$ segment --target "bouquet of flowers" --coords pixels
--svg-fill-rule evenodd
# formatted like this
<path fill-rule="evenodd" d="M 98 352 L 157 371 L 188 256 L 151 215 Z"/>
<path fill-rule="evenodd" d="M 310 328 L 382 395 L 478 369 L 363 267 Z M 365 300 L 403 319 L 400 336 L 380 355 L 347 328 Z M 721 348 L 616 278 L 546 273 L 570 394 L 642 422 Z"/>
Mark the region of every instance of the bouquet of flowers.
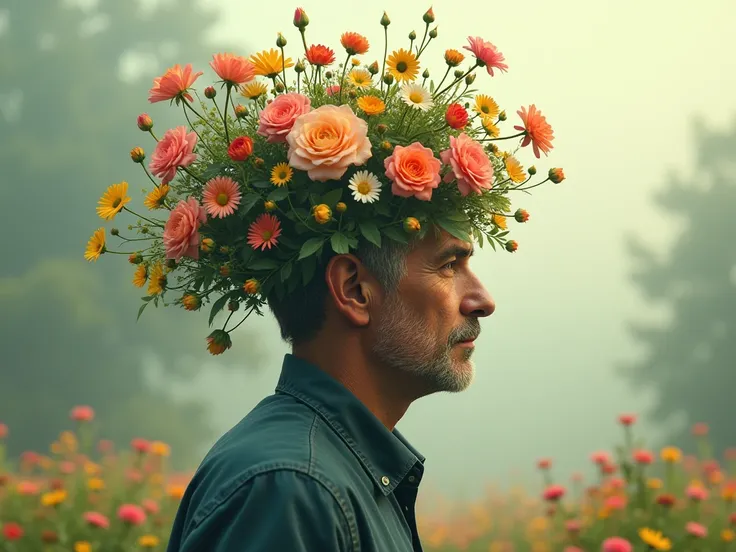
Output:
<path fill-rule="evenodd" d="M 532 165 L 525 169 L 514 154 L 530 145 L 536 158 L 552 149 L 553 130 L 535 105 L 520 108 L 514 132 L 502 137 L 500 127 L 508 118 L 491 97 L 472 88 L 478 74 L 493 76 L 508 71 L 504 56 L 493 44 L 478 37 L 469 37 L 467 46 L 444 51 L 445 72 L 437 84 L 419 64 L 438 35 L 432 8 L 423 15 L 425 27 L 421 43 L 411 31 L 407 45 L 388 54 L 389 16 L 380 18 L 385 40 L 383 59 L 366 65 L 360 57 L 369 53 L 369 40 L 357 32 L 345 32 L 339 37 L 344 63 L 336 65 L 336 51 L 322 44 L 308 45 L 306 34 L 309 18 L 300 7 L 293 18 L 305 52 L 294 62 L 286 53 L 287 39 L 278 32 L 275 47 L 245 58 L 231 53 L 216 53 L 209 65 L 220 80 L 204 89 L 202 100 L 192 87 L 202 73 L 176 64 L 154 80 L 148 102 L 166 101 L 182 109 L 186 124 L 156 135 L 150 115 L 138 115 L 137 126 L 157 142 L 147 168 L 144 149 L 136 147 L 129 153 L 153 184 L 142 203 L 152 212 L 144 216 L 130 210 L 127 181 L 111 185 L 99 201 L 98 215 L 109 222 L 124 210 L 138 219 L 127 228 L 136 234 L 126 237 L 113 227 L 110 233 L 135 251 L 111 251 L 103 227 L 93 232 L 84 257 L 93 262 L 105 253 L 126 254 L 134 267 L 133 284 L 148 290 L 137 316 L 150 304 L 177 304 L 192 312 L 211 302 L 209 324 L 226 307 L 230 312 L 224 326 L 207 336 L 208 351 L 218 355 L 231 347 L 229 321 L 236 311 L 261 314 L 269 296 L 281 297 L 308 283 L 329 255 L 350 253 L 364 240 L 378 247 L 387 240 L 406 243 L 439 228 L 458 238 L 515 251 L 518 243 L 508 238 L 507 219 L 525 223 L 530 215 L 523 209 L 511 210 L 510 192 L 524 192 L 545 182 L 559 183 L 565 178 L 562 169 L 552 167 L 542 181 L 530 183 L 537 171 Z M 498 143 L 517 143 L 514 152 L 500 149 Z"/>

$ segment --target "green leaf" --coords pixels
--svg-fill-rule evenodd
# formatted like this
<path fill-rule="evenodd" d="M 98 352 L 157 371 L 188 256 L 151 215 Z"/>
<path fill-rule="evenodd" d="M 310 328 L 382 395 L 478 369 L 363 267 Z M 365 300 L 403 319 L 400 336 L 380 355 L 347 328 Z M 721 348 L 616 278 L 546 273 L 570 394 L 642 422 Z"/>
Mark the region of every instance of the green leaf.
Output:
<path fill-rule="evenodd" d="M 465 213 L 459 212 L 461 213 L 451 213 L 443 214 L 442 218 L 445 220 L 457 222 L 467 222 L 470 220 Z"/>
<path fill-rule="evenodd" d="M 156 296 L 150 295 L 152 296 L 146 296 L 141 298 L 144 302 L 148 302 L 152 300 Z"/>
<path fill-rule="evenodd" d="M 376 202 L 378 203 L 374 203 L 374 211 L 378 214 L 382 216 L 391 217 L 391 212 L 390 205 L 386 203 Z"/>
<path fill-rule="evenodd" d="M 342 196 L 343 192 L 343 188 L 336 188 L 325 194 L 322 198 L 322 202 L 333 208 L 340 200 Z"/>
<path fill-rule="evenodd" d="M 144 310 L 150 303 L 148 302 L 144 302 L 139 309 L 136 321 L 138 321 L 140 318 Z"/>
<path fill-rule="evenodd" d="M 276 202 L 281 201 L 287 198 L 289 194 L 289 190 L 287 186 L 282 186 L 274 189 L 268 194 L 268 199 Z"/>
<path fill-rule="evenodd" d="M 214 278 L 215 273 L 214 269 L 208 269 L 207 273 L 205 275 L 204 280 L 202 286 L 203 290 L 207 291 L 210 287 Z"/>
<path fill-rule="evenodd" d="M 443 229 L 453 236 L 463 241 L 470 242 L 471 240 L 470 236 L 465 228 L 460 224 L 447 219 L 447 218 L 437 219 L 437 224 Z"/>
<path fill-rule="evenodd" d="M 330 239 L 332 248 L 337 254 L 348 254 L 350 249 L 349 244 L 347 237 L 343 234 L 338 232 L 333 234 Z"/>
<path fill-rule="evenodd" d="M 322 245 L 324 240 L 321 238 L 311 238 L 302 245 L 299 255 L 298 259 L 300 260 L 310 256 L 317 252 Z"/>
<path fill-rule="evenodd" d="M 362 234 L 368 241 L 374 244 L 378 247 L 381 247 L 381 234 L 376 224 L 370 221 L 365 221 L 363 222 L 359 222 L 359 227 Z"/>
<path fill-rule="evenodd" d="M 279 267 L 279 263 L 272 259 L 265 258 L 263 259 L 258 259 L 250 263 L 247 267 L 251 270 L 258 271 L 272 270 Z"/>
<path fill-rule="evenodd" d="M 249 245 L 245 246 L 241 250 L 241 258 L 247 267 L 249 262 L 253 259 L 255 252 L 253 248 Z"/>
<path fill-rule="evenodd" d="M 210 328 L 215 317 L 224 307 L 230 298 L 231 293 L 226 293 L 219 298 L 212 306 L 209 317 L 209 323 Z"/>
<path fill-rule="evenodd" d="M 273 185 L 270 182 L 266 181 L 257 180 L 257 181 L 250 182 L 250 185 L 254 187 L 254 188 L 265 189 L 269 188 Z"/>
<path fill-rule="evenodd" d="M 296 191 L 296 203 L 298 204 L 302 204 L 306 202 L 308 200 L 309 196 L 309 190 L 306 188 L 302 188 Z"/>
<path fill-rule="evenodd" d="M 309 282 L 310 282 L 314 275 L 316 270 L 317 260 L 315 256 L 310 256 L 305 259 L 302 263 L 302 282 L 305 287 Z"/>
<path fill-rule="evenodd" d="M 200 178 L 206 181 L 211 179 L 217 176 L 222 170 L 224 166 L 222 163 L 215 163 L 210 165 L 201 173 Z"/>
<path fill-rule="evenodd" d="M 289 262 L 285 264 L 284 264 L 280 272 L 281 281 L 286 282 L 291 274 L 292 270 L 292 264 L 293 263 Z"/>
<path fill-rule="evenodd" d="M 245 217 L 255 204 L 259 202 L 261 198 L 258 194 L 246 192 L 243 197 L 241 201 L 240 207 L 238 213 L 240 217 Z"/>
<path fill-rule="evenodd" d="M 382 229 L 382 233 L 394 241 L 404 244 L 408 244 L 409 241 L 408 238 L 403 230 L 395 226 L 389 226 Z"/>

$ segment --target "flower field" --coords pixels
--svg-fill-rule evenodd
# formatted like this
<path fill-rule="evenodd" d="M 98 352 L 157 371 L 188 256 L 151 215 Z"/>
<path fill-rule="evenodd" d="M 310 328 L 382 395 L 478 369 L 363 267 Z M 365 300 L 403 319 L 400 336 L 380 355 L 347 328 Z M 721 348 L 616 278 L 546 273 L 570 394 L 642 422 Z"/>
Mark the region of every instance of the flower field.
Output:
<path fill-rule="evenodd" d="M 472 551 L 505 552 L 519 551 L 554 552 L 658 550 L 725 551 L 733 545 L 736 526 L 736 449 L 728 450 L 722 460 L 711 457 L 707 425 L 697 424 L 691 429 L 698 445 L 693 456 L 671 446 L 656 452 L 645 449 L 634 435 L 635 415 L 620 416 L 624 443 L 611 451 L 592 452 L 589 460 L 596 466 L 597 480 L 587 482 L 577 474 L 568 481 L 556 481 L 552 459 L 539 459 L 540 489 L 532 494 L 516 488 L 508 493 L 492 492 L 475 504 L 451 505 L 426 497 L 420 507 L 420 530 L 425 550 L 436 552 Z M 6 425 L 0 424 L 0 551 L 67 551 L 79 552 L 165 549 L 171 525 L 189 476 L 169 473 L 167 464 L 171 451 L 164 442 L 135 439 L 121 451 L 112 442 L 94 439 L 94 410 L 81 405 L 70 412 L 74 430 L 64 431 L 45 454 L 27 451 L 13 468 L 4 460 L 4 443 L 12 437 Z"/>

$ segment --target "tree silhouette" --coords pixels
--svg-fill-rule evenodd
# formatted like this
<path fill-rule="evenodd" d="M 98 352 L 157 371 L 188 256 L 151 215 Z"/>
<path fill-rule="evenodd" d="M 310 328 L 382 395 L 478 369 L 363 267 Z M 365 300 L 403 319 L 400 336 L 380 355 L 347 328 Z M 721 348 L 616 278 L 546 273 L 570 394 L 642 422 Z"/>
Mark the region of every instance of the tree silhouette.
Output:
<path fill-rule="evenodd" d="M 679 217 L 683 223 L 683 229 L 666 255 L 661 259 L 638 241 L 630 240 L 629 249 L 634 261 L 633 281 L 647 301 L 665 307 L 671 315 L 667 324 L 658 325 L 636 322 L 630 324 L 631 333 L 646 352 L 642 359 L 625 367 L 624 372 L 636 387 L 653 387 L 657 393 L 656 405 L 651 412 L 653 421 L 666 423 L 672 415 L 684 414 L 689 423 L 704 422 L 709 424 L 716 455 L 722 453 L 724 448 L 736 445 L 736 426 L 733 422 L 733 402 L 736 374 L 733 363 L 736 356 L 736 250 L 731 239 L 736 233 L 736 177 L 733 153 L 736 149 L 736 124 L 727 133 L 709 130 L 699 123 L 695 128 L 697 163 L 693 176 L 673 175 L 667 185 L 656 197 L 657 205 L 668 213 Z M 684 446 L 693 444 L 686 428 L 667 436 L 668 441 Z"/>

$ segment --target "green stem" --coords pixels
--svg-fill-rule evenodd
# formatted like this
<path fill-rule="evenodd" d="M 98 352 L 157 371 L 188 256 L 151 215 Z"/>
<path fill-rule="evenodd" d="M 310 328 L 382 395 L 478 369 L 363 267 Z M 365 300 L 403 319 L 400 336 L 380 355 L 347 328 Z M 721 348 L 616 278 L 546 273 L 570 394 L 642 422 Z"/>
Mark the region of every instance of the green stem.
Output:
<path fill-rule="evenodd" d="M 219 133 L 216 128 L 213 127 L 208 120 L 203 117 L 199 112 L 197 112 L 191 104 L 185 100 L 183 100 L 184 105 L 190 109 L 193 113 L 201 119 L 212 129 L 215 134 L 219 135 Z"/>
<path fill-rule="evenodd" d="M 193 178 L 202 184 L 205 184 L 205 182 L 191 172 L 188 168 L 183 166 L 179 166 L 178 168 L 183 170 L 184 171 Z"/>
<path fill-rule="evenodd" d="M 231 83 L 227 83 L 226 88 L 227 88 L 226 99 L 225 104 L 223 110 L 223 122 L 225 133 L 226 142 L 228 145 L 230 144 L 228 128 L 227 117 L 227 108 L 230 98 L 232 87 Z"/>
<path fill-rule="evenodd" d="M 160 222 L 155 222 L 134 212 L 125 206 L 123 209 L 128 212 L 137 217 L 148 222 L 153 225 L 164 229 L 164 225 Z"/>
<path fill-rule="evenodd" d="M 344 87 L 344 79 L 347 71 L 347 67 L 351 57 L 351 54 L 348 53 L 348 56 L 344 65 L 344 66 L 340 83 L 340 90 L 339 94 L 338 103 L 341 103 L 342 99 L 342 95 Z"/>
<path fill-rule="evenodd" d="M 247 314 L 245 315 L 243 319 L 230 330 L 229 329 L 227 333 L 232 332 L 238 328 L 255 310 L 255 306 L 251 307 Z"/>
<path fill-rule="evenodd" d="M 305 29 L 306 28 L 302 27 L 299 29 L 301 36 L 302 40 L 305 51 L 305 56 L 308 50 L 308 49 L 305 37 Z"/>
<path fill-rule="evenodd" d="M 523 136 L 526 134 L 526 131 L 523 131 L 519 133 L 514 135 L 503 137 L 493 137 L 480 139 L 479 141 L 483 142 L 490 141 L 495 141 L 511 139 Z"/>
<path fill-rule="evenodd" d="M 156 141 L 158 142 L 159 140 L 153 132 L 151 128 L 149 131 L 148 131 L 155 140 Z"/>
<path fill-rule="evenodd" d="M 387 57 L 388 43 L 387 26 L 384 27 L 385 43 L 383 63 L 381 71 L 381 91 L 383 91 L 383 87 L 384 83 L 383 80 L 383 76 L 385 73 L 385 68 Z"/>
<path fill-rule="evenodd" d="M 282 65 L 283 79 L 285 90 L 285 92 L 288 92 L 288 89 L 286 80 L 286 76 L 285 59 L 284 47 L 280 47 L 282 56 Z"/>
<path fill-rule="evenodd" d="M 429 28 L 429 23 L 425 23 L 425 30 L 424 35 L 422 41 L 420 45 L 417 49 L 417 60 L 424 44 L 424 42 L 427 36 Z"/>
<path fill-rule="evenodd" d="M 210 154 L 214 156 L 213 152 L 209 148 L 208 146 L 194 126 L 189 118 L 185 107 L 184 106 L 183 111 L 191 129 L 194 131 L 198 138 L 198 143 L 201 143 Z M 183 105 L 186 105 L 186 102 L 183 102 Z"/>
<path fill-rule="evenodd" d="M 479 66 L 476 59 L 476 63 L 465 73 L 456 79 L 450 84 L 442 90 L 435 93 L 435 97 L 439 97 L 450 89 L 462 80 L 469 74 Z"/>
<path fill-rule="evenodd" d="M 150 180 L 152 181 L 156 188 L 160 187 L 159 186 L 159 183 L 156 182 L 148 170 L 143 163 L 140 163 L 140 164 L 144 171 L 147 175 Z"/>

